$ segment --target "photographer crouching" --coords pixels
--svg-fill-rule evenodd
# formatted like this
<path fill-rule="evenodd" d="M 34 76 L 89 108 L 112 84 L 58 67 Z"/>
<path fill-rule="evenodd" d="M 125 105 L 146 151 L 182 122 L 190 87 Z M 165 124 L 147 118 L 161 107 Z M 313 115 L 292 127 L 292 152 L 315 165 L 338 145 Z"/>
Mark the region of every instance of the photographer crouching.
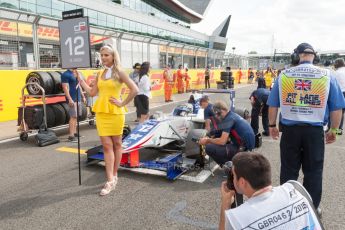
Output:
<path fill-rule="evenodd" d="M 235 154 L 241 151 L 250 151 L 254 149 L 255 145 L 255 136 L 253 130 L 248 122 L 241 117 L 237 114 L 230 111 L 227 105 L 223 102 L 216 102 L 213 106 L 213 110 L 216 118 L 220 121 L 218 127 L 219 133 L 221 133 L 220 137 L 206 137 L 199 140 L 199 145 L 205 145 L 205 150 L 206 154 L 210 156 L 215 162 L 221 166 L 226 162 L 231 160 Z"/>
<path fill-rule="evenodd" d="M 246 152 L 236 154 L 233 158 L 230 171 L 228 173 L 228 180 L 223 182 L 221 186 L 221 208 L 219 230 L 230 229 L 319 229 L 324 229 L 317 215 L 311 199 L 308 193 L 299 182 L 294 181 L 290 181 L 278 187 L 272 187 L 271 176 L 271 167 L 269 161 L 263 155 L 254 152 L 250 153 Z M 245 195 L 248 199 L 244 204 L 232 209 L 230 207 L 234 201 L 235 189 L 237 193 Z M 229 165 L 228 162 L 224 166 Z"/>

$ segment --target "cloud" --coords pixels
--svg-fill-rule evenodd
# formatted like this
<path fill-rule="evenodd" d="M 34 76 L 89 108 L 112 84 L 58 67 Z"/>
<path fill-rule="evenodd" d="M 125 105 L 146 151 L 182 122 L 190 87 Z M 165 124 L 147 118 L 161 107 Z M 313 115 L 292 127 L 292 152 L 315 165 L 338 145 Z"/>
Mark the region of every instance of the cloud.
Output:
<path fill-rule="evenodd" d="M 241 1 L 229 0 L 214 0 L 205 18 L 201 23 L 192 25 L 192 29 L 208 34 L 211 34 L 216 27 L 222 22 L 227 15 L 232 15 L 228 36 L 229 38 L 227 51 L 232 52 L 231 47 L 236 46 L 236 53 L 245 54 L 254 50 L 260 53 L 270 53 L 273 48 L 281 52 L 291 52 L 300 42 L 308 42 L 313 45 L 316 50 L 345 50 L 344 44 L 345 36 L 345 32 L 344 28 L 345 16 L 344 12 L 345 6 L 345 1 L 341 0 L 316 1 L 314 0 L 252 0 Z M 224 17 L 219 16 L 224 14 Z"/>

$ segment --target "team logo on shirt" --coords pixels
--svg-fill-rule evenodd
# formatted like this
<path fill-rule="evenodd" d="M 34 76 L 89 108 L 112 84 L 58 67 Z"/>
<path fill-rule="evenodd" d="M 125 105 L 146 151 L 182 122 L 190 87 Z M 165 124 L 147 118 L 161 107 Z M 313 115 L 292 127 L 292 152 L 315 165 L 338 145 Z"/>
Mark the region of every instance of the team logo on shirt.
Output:
<path fill-rule="evenodd" d="M 295 79 L 294 85 L 294 89 L 296 90 L 309 91 L 311 90 L 312 81 L 311 80 Z"/>

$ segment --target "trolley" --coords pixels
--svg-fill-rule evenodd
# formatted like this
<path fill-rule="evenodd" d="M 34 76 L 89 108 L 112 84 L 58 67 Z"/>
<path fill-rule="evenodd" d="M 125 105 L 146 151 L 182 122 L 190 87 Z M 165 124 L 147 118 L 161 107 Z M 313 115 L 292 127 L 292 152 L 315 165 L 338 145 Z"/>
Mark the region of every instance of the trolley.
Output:
<path fill-rule="evenodd" d="M 47 102 L 46 99 L 47 97 L 51 97 L 64 96 L 64 94 L 58 94 L 46 95 L 45 92 L 44 88 L 37 83 L 33 82 L 35 83 L 26 83 L 23 87 L 21 91 L 22 98 L 22 102 L 21 106 L 22 110 L 22 115 L 18 129 L 20 140 L 25 141 L 28 139 L 28 133 L 32 133 L 35 129 L 29 129 L 29 128 L 25 121 L 25 110 L 27 107 L 27 99 L 32 98 L 41 98 L 42 102 L 43 112 L 43 122 L 44 128 L 48 129 L 47 121 L 47 117 L 46 106 Z M 42 95 L 33 95 L 25 94 L 24 92 L 27 87 L 27 86 L 31 85 L 38 88 L 42 93 Z"/>

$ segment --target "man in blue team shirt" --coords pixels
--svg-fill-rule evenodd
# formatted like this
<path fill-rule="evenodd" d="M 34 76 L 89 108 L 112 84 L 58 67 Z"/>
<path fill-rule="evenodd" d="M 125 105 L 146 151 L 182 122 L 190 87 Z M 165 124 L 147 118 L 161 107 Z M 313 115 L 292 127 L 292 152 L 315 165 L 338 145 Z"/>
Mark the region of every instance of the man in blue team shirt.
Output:
<path fill-rule="evenodd" d="M 72 142 L 76 142 L 77 132 L 76 133 L 77 113 L 77 102 L 76 87 L 78 83 L 77 79 L 74 74 L 73 71 L 78 71 L 76 70 L 71 71 L 73 70 L 68 69 L 68 70 L 64 72 L 61 76 L 61 79 L 62 87 L 66 97 L 66 100 L 69 106 L 69 113 L 70 117 L 69 124 L 69 134 L 68 141 Z M 80 87 L 79 86 L 78 91 L 79 113 L 81 113 L 81 109 L 80 105 L 81 97 L 85 101 L 84 95 L 81 94 Z"/>
<path fill-rule="evenodd" d="M 297 66 L 292 67 L 284 71 L 280 74 L 273 87 L 268 100 L 269 110 L 269 122 L 270 134 L 274 140 L 279 138 L 279 131 L 276 126 L 276 122 L 279 106 L 281 111 L 280 121 L 282 134 L 280 145 L 281 166 L 280 179 L 280 183 L 283 184 L 289 180 L 297 180 L 299 175 L 299 171 L 301 167 L 304 174 L 303 185 L 311 196 L 315 207 L 320 214 L 322 210 L 318 208 L 321 200 L 322 186 L 322 180 L 324 156 L 324 137 L 327 143 L 333 143 L 336 139 L 337 128 L 339 127 L 342 111 L 345 106 L 343 95 L 331 71 L 312 65 L 316 54 L 312 46 L 306 43 L 301 43 L 294 51 L 292 55 L 292 64 Z M 331 129 L 325 134 L 322 126 L 328 121 L 330 115 Z"/>
<path fill-rule="evenodd" d="M 205 130 L 206 129 L 209 133 L 217 127 L 214 111 L 213 113 L 213 106 L 210 102 L 209 104 L 209 99 L 207 95 L 203 95 L 203 96 L 200 100 L 200 105 L 204 110 Z"/>
<path fill-rule="evenodd" d="M 212 158 L 221 166 L 226 162 L 231 160 L 234 155 L 240 151 L 250 151 L 254 149 L 255 145 L 255 136 L 253 130 L 247 121 L 235 113 L 230 111 L 227 105 L 223 102 L 216 102 L 213 106 L 213 110 L 216 117 L 220 122 L 218 127 L 221 132 L 220 137 L 216 138 L 212 138 L 206 137 L 199 140 L 199 145 L 206 145 L 205 153 Z"/>
<path fill-rule="evenodd" d="M 255 135 L 259 133 L 259 117 L 260 111 L 262 114 L 262 123 L 264 131 L 262 134 L 265 136 L 269 136 L 268 119 L 268 107 L 267 102 L 270 92 L 268 89 L 264 88 L 258 88 L 257 90 L 253 91 L 249 98 L 251 101 L 252 106 L 251 117 L 251 126 L 253 129 Z"/>

